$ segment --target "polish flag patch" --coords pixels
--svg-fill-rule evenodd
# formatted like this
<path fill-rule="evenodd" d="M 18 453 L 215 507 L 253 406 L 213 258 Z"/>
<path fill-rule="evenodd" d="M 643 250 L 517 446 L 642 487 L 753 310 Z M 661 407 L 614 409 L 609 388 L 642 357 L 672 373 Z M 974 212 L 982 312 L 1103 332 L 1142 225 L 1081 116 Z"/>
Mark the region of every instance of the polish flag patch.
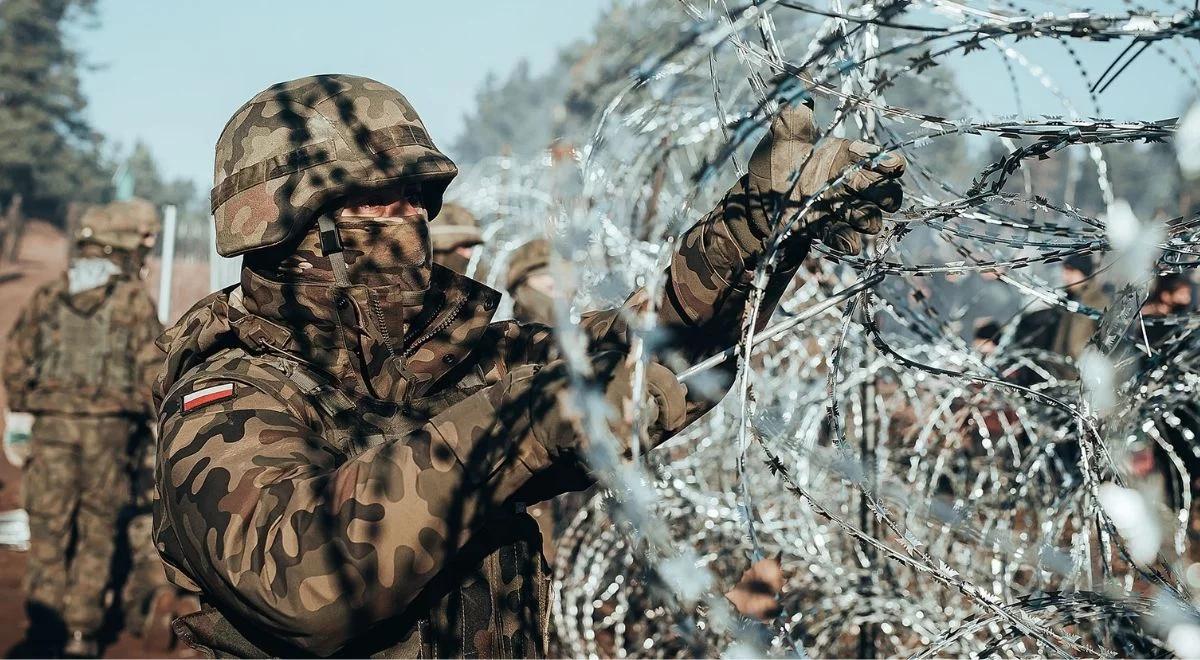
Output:
<path fill-rule="evenodd" d="M 186 413 L 192 411 L 209 404 L 227 399 L 232 397 L 234 393 L 234 383 L 225 383 L 218 385 L 212 386 L 191 393 L 184 396 L 182 403 L 182 411 Z"/>

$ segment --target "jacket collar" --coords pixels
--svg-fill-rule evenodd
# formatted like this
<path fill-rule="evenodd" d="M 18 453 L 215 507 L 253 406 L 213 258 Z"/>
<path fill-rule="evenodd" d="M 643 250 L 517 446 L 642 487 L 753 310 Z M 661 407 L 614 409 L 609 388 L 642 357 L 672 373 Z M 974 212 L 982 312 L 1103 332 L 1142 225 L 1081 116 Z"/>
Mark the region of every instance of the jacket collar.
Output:
<path fill-rule="evenodd" d="M 340 382 L 354 385 L 347 388 L 362 396 L 372 396 L 372 390 L 368 385 L 372 371 L 382 367 L 365 363 L 359 344 L 363 330 L 358 325 L 353 311 L 339 305 L 339 290 L 331 284 L 276 281 L 243 267 L 240 306 L 234 293 L 234 307 L 243 307 L 246 313 L 231 319 L 232 325 L 246 343 L 285 352 L 327 371 Z M 435 263 L 430 288 L 400 360 L 399 370 L 404 398 L 419 397 L 439 384 L 446 375 L 468 361 L 494 316 L 501 294 L 483 284 Z"/>

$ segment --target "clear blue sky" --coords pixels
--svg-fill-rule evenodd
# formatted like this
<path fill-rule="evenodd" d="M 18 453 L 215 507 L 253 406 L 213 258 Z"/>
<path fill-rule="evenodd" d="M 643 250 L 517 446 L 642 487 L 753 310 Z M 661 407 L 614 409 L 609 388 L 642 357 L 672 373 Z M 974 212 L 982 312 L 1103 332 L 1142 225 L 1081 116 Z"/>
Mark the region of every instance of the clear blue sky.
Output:
<path fill-rule="evenodd" d="M 611 0 L 391 0 L 291 1 L 217 0 L 182 2 L 155 0 L 100 0 L 95 29 L 77 28 L 77 43 L 87 62 L 98 68 L 83 76 L 90 117 L 98 131 L 128 147 L 139 137 L 148 143 L 167 176 L 193 178 L 204 192 L 211 183 L 213 147 L 220 130 L 236 108 L 267 85 L 309 74 L 338 72 L 372 76 L 401 90 L 420 112 L 435 141 L 445 148 L 460 131 L 464 113 L 471 109 L 474 93 L 489 71 L 504 75 L 523 57 L 538 71 L 548 67 L 561 47 L 589 34 L 596 19 Z"/>
<path fill-rule="evenodd" d="M 463 115 L 473 106 L 473 94 L 489 71 L 505 75 L 523 57 L 537 70 L 546 69 L 562 46 L 588 35 L 595 20 L 612 0 L 343 0 L 336 2 L 309 0 L 214 0 L 183 2 L 156 0 L 100 0 L 96 29 L 78 28 L 78 44 L 87 61 L 98 68 L 83 77 L 92 121 L 103 134 L 127 147 L 138 137 L 147 142 L 167 175 L 193 178 L 203 192 L 210 185 L 213 144 L 226 120 L 239 105 L 269 84 L 312 73 L 345 72 L 374 77 L 401 89 L 417 107 L 435 140 L 445 149 L 463 127 Z M 1185 78 L 1159 55 L 1148 52 L 1103 95 L 1101 113 L 1119 119 L 1158 119 L 1179 114 L 1182 100 L 1190 91 Z M 990 49 L 953 62 L 960 85 L 990 115 L 1017 114 L 1016 98 L 998 50 Z M 1048 40 L 1020 41 L 1019 49 L 1046 69 L 1086 116 L 1093 114 L 1082 79 L 1061 43 Z M 1025 115 L 1066 114 L 1059 103 L 1026 72 L 1016 71 Z M 1095 78 L 1129 42 L 1096 43 L 1073 41 L 1090 77 Z M 1123 11 L 1123 0 L 1094 0 L 1089 4 L 1097 11 Z M 1166 46 L 1185 67 L 1194 67 L 1174 42 Z M 1145 0 L 1149 7 L 1167 11 L 1166 0 Z M 1195 42 L 1184 45 L 1195 59 Z M 1063 13 L 1066 7 L 1056 4 L 1051 9 Z"/>

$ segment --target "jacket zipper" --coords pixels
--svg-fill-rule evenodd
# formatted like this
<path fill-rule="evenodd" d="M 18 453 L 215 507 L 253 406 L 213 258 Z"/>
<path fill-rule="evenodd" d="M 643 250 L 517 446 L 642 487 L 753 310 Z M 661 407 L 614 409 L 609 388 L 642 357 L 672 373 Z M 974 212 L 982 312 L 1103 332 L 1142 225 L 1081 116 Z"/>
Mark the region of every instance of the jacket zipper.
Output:
<path fill-rule="evenodd" d="M 465 297 L 458 297 L 442 318 L 410 345 L 405 350 L 401 356 L 402 360 L 410 357 L 419 347 L 444 330 L 456 319 L 464 306 L 466 301 Z"/>

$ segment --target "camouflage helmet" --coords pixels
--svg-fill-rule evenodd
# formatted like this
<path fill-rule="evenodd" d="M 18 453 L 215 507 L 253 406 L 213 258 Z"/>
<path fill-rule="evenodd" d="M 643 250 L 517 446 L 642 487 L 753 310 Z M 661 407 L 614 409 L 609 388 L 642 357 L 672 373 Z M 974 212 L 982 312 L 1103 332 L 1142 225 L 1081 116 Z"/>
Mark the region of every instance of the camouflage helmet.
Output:
<path fill-rule="evenodd" d="M 433 250 L 441 252 L 452 250 L 456 248 L 477 245 L 483 242 L 477 219 L 470 211 L 460 205 L 453 203 L 447 203 L 443 206 L 441 214 L 436 221 L 430 223 L 430 235 Z"/>
<path fill-rule="evenodd" d="M 550 247 L 548 240 L 539 238 L 530 241 L 517 248 L 511 256 L 507 273 L 507 287 L 510 291 L 519 285 L 538 270 L 549 267 Z"/>
<path fill-rule="evenodd" d="M 112 248 L 132 251 L 141 248 L 151 247 L 153 238 L 160 230 L 160 219 L 156 208 L 150 201 L 134 198 L 90 207 L 82 215 L 75 238 L 78 243 L 85 244 L 90 243 Z"/>
<path fill-rule="evenodd" d="M 351 195 L 381 190 L 420 181 L 430 217 L 438 215 L 444 190 L 457 173 L 455 164 L 434 146 L 415 110 L 399 92 L 384 84 L 363 77 L 335 74 L 312 76 L 273 85 L 250 100 L 235 113 L 221 133 L 216 146 L 214 185 L 210 200 L 215 222 L 217 251 L 227 257 L 284 244 L 302 234 L 325 208 Z"/>

